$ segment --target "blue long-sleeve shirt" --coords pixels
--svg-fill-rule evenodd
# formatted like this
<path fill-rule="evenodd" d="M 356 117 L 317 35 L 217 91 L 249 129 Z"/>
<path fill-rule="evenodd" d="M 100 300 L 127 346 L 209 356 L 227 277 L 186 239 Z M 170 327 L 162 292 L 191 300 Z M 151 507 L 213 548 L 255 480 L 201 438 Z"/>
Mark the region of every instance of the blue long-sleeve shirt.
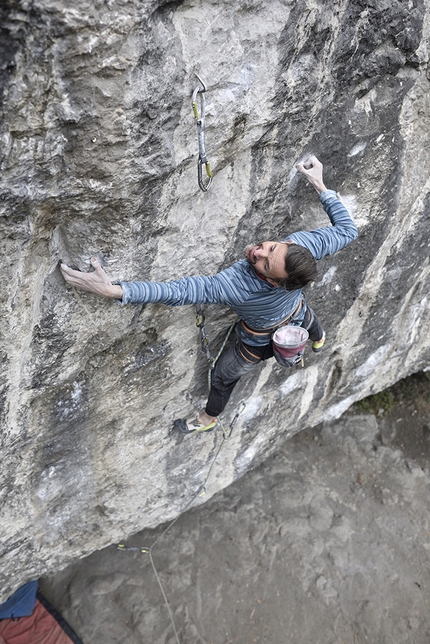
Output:
<path fill-rule="evenodd" d="M 192 276 L 168 282 L 119 282 L 123 290 L 122 304 L 161 303 L 171 306 L 214 303 L 229 306 L 250 327 L 257 330 L 270 328 L 289 316 L 297 309 L 300 300 L 303 296 L 301 289 L 290 291 L 272 286 L 269 282 L 258 276 L 254 267 L 244 258 L 214 276 Z M 332 225 L 309 231 L 300 231 L 287 236 L 284 241 L 291 241 L 308 249 L 317 260 L 325 256 L 334 254 L 358 237 L 358 231 L 348 211 L 332 190 L 325 190 L 319 197 L 325 211 L 328 215 Z M 293 322 L 300 323 L 304 317 L 305 305 L 298 314 L 299 318 Z M 245 342 L 253 343 L 248 337 Z"/>

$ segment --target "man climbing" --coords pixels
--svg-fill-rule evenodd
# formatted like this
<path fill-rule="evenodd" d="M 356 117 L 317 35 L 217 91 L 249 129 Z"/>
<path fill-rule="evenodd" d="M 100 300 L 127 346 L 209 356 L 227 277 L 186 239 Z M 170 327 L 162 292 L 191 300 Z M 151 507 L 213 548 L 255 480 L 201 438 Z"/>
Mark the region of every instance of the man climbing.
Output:
<path fill-rule="evenodd" d="M 322 349 L 325 339 L 325 333 L 316 315 L 306 302 L 301 289 L 316 278 L 316 260 L 335 253 L 357 238 L 358 231 L 343 203 L 337 197 L 335 192 L 326 188 L 323 182 L 323 165 L 314 155 L 304 163 L 296 166 L 316 190 L 332 225 L 307 232 L 303 231 L 293 233 L 281 241 L 267 241 L 246 246 L 244 259 L 213 276 L 188 277 L 169 282 L 126 282 L 112 283 L 96 259 L 90 260 L 95 272 L 85 273 L 72 269 L 63 263 L 61 269 L 64 279 L 70 284 L 98 295 L 119 300 L 124 304 L 161 303 L 172 306 L 213 303 L 230 306 L 241 318 L 236 327 L 236 343 L 223 351 L 213 370 L 209 397 L 204 411 L 198 412 L 190 419 L 175 420 L 175 427 L 185 433 L 210 430 L 215 427 L 218 417 L 224 409 L 238 380 L 262 361 L 273 356 L 271 337 L 275 329 L 286 324 L 304 327 L 308 331 L 315 353 Z"/>

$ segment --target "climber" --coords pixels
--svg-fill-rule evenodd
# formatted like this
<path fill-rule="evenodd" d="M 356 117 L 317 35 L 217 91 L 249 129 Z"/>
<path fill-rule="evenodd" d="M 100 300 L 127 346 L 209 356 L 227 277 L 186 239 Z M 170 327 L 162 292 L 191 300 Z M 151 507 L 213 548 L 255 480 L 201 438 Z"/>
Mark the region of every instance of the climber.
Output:
<path fill-rule="evenodd" d="M 319 352 L 325 343 L 325 333 L 317 317 L 305 300 L 302 288 L 316 277 L 316 260 L 335 253 L 357 238 L 358 232 L 349 213 L 334 191 L 327 189 L 323 181 L 323 165 L 314 155 L 305 162 L 296 166 L 318 193 L 320 201 L 332 224 L 309 232 L 301 231 L 291 234 L 281 241 L 269 241 L 247 245 L 244 258 L 214 276 L 192 276 L 169 282 L 111 282 L 96 258 L 90 260 L 95 272 L 86 273 L 74 270 L 62 263 L 60 267 L 65 280 L 70 284 L 98 295 L 119 300 L 122 304 L 161 303 L 172 306 L 213 303 L 230 306 L 238 315 L 240 319 L 236 326 L 236 342 L 224 351 L 215 366 L 212 376 L 209 397 L 204 411 L 197 412 L 192 418 L 175 420 L 175 427 L 184 432 L 207 431 L 215 427 L 218 417 L 224 409 L 238 380 L 262 361 L 274 356 L 270 336 L 281 325 L 290 324 L 307 328 L 314 352 Z"/>

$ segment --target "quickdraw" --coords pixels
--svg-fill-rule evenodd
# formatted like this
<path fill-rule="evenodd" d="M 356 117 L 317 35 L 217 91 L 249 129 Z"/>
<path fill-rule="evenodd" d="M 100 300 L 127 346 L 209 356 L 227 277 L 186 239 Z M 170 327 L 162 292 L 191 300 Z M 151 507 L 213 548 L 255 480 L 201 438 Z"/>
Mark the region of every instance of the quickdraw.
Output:
<path fill-rule="evenodd" d="M 193 91 L 192 100 L 192 109 L 197 122 L 199 152 L 198 165 L 198 184 L 201 190 L 205 192 L 208 190 L 212 182 L 213 176 L 210 168 L 210 164 L 207 158 L 205 142 L 205 98 L 206 86 L 202 79 L 196 74 L 195 74 L 202 87 L 197 86 Z M 203 177 L 202 167 L 204 163 L 208 179 L 205 184 Z M 197 107 L 197 95 L 200 94 L 200 117 Z"/>

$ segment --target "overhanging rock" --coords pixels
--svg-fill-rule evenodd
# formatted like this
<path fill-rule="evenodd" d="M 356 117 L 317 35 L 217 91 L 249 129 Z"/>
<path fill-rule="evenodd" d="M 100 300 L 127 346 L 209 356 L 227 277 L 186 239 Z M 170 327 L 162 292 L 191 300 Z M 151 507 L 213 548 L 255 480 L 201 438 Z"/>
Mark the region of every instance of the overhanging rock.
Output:
<path fill-rule="evenodd" d="M 430 143 L 428 59 L 429 7 L 422 0 L 381 2 L 376 8 L 360 1 L 306 4 L 281 1 L 199 2 L 89 2 L 21 1 L 2 8 L 1 70 L 2 120 L 1 196 L 3 313 L 1 395 L 1 599 L 26 581 L 62 567 L 75 558 L 178 515 L 203 480 L 221 434 L 185 437 L 169 432 L 173 418 L 187 415 L 206 396 L 206 364 L 199 348 L 192 307 L 172 309 L 156 305 L 125 308 L 67 288 L 58 270 L 58 259 L 87 271 L 92 254 L 102 260 L 111 278 L 167 280 L 190 274 L 212 274 L 242 256 L 246 243 L 328 223 L 313 191 L 293 170 L 296 160 L 311 151 L 324 161 L 326 184 L 340 192 L 359 226 L 360 239 L 335 256 L 319 262 L 319 281 L 306 292 L 328 332 L 325 353 L 307 358 L 306 368 L 288 373 L 271 361 L 239 385 L 225 415 L 227 423 L 242 399 L 247 407 L 213 469 L 207 496 L 225 486 L 272 452 L 281 441 L 302 429 L 339 416 L 353 402 L 429 365 L 429 204 L 428 151 Z M 206 81 L 206 139 L 214 180 L 209 192 L 202 194 L 197 185 L 197 135 L 191 104 L 196 72 Z M 206 320 L 214 352 L 233 317 L 227 310 L 209 306 Z"/>

